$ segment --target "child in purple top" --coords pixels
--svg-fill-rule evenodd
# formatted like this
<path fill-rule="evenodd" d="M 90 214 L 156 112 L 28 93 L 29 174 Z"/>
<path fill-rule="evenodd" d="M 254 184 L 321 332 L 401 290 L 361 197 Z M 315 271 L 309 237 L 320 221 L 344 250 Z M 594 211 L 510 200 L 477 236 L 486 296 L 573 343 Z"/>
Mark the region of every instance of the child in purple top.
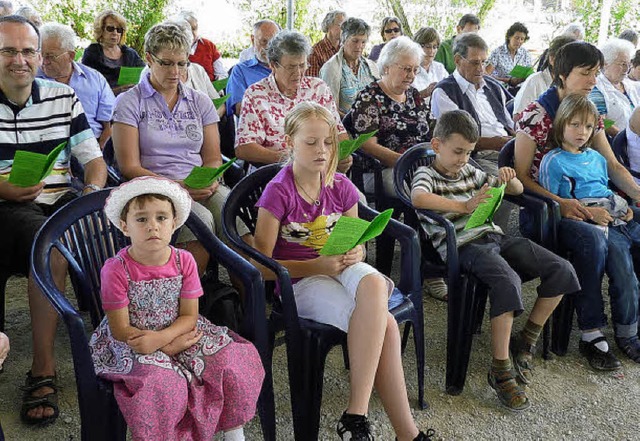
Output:
<path fill-rule="evenodd" d="M 399 440 L 427 440 L 431 437 L 418 430 L 410 412 L 401 360 L 399 331 L 396 321 L 387 308 L 388 295 L 393 291 L 393 282 L 364 262 L 364 246 L 358 246 L 342 255 L 322 256 L 317 253 L 324 245 L 336 222 L 342 216 L 358 217 L 358 194 L 354 185 L 344 176 L 336 173 L 337 161 L 337 135 L 335 118 L 327 109 L 315 103 L 304 102 L 295 106 L 285 118 L 285 138 L 291 160 L 266 187 L 257 205 L 259 209 L 255 235 L 256 248 L 265 255 L 275 258 L 288 269 L 295 283 L 293 288 L 299 316 L 338 327 L 347 333 L 350 365 L 350 396 L 348 405 L 337 426 L 337 431 L 342 439 L 373 439 L 366 415 L 374 383 Z"/>

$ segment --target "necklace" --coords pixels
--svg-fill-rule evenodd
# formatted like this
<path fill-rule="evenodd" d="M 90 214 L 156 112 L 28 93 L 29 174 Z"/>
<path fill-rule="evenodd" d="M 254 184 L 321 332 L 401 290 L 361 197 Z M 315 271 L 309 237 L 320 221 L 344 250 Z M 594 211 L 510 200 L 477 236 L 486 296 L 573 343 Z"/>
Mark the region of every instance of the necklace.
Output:
<path fill-rule="evenodd" d="M 320 206 L 320 201 L 319 199 L 321 191 L 321 185 L 318 193 L 317 198 L 315 198 L 309 195 L 305 189 L 300 184 L 297 180 L 294 174 L 294 181 L 298 188 L 300 188 L 307 197 L 312 200 L 314 205 L 319 206 Z"/>

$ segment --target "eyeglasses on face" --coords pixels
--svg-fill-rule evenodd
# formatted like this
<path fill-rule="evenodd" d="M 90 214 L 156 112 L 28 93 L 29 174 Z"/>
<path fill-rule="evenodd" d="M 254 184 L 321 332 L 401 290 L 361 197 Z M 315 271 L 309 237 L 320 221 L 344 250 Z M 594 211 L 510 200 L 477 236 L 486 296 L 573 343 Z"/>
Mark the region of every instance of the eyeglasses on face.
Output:
<path fill-rule="evenodd" d="M 421 45 L 423 49 L 427 49 L 438 50 L 439 46 L 438 44 L 432 43 L 426 43 L 422 45 Z"/>
<path fill-rule="evenodd" d="M 420 67 L 418 66 L 404 66 L 398 64 L 394 65 L 404 72 L 405 75 L 417 75 L 420 71 Z"/>
<path fill-rule="evenodd" d="M 29 48 L 18 50 L 14 49 L 16 48 L 2 48 L 0 51 L 0 55 L 5 58 L 15 58 L 20 53 L 24 59 L 28 59 L 30 60 L 35 59 L 40 50 Z"/>
<path fill-rule="evenodd" d="M 123 34 L 124 30 L 124 28 L 123 27 L 105 26 L 104 29 L 108 32 L 116 32 L 119 34 Z"/>
<path fill-rule="evenodd" d="M 482 67 L 482 69 L 486 69 L 486 67 L 491 63 L 487 60 L 470 60 L 462 56 L 460 57 L 463 59 L 474 67 L 477 68 Z"/>
<path fill-rule="evenodd" d="M 55 61 L 62 56 L 68 53 L 69 52 L 65 51 L 57 55 L 47 54 L 43 55 L 42 60 L 43 58 L 43 61 L 51 62 Z"/>
<path fill-rule="evenodd" d="M 400 33 L 400 31 L 401 31 L 399 27 L 395 27 L 395 28 L 386 29 L 385 28 L 384 33 L 388 34 L 395 33 Z"/>
<path fill-rule="evenodd" d="M 175 62 L 171 61 L 163 60 L 154 55 L 155 54 L 150 53 L 153 60 L 161 67 L 165 69 L 169 69 L 173 68 L 177 66 L 179 70 L 185 70 L 191 65 L 190 61 L 185 61 Z"/>
<path fill-rule="evenodd" d="M 276 64 L 288 73 L 293 74 L 298 71 L 303 73 L 307 70 L 308 66 L 308 64 L 306 61 L 302 63 L 297 65 L 290 65 L 284 66 L 278 62 L 276 62 Z"/>

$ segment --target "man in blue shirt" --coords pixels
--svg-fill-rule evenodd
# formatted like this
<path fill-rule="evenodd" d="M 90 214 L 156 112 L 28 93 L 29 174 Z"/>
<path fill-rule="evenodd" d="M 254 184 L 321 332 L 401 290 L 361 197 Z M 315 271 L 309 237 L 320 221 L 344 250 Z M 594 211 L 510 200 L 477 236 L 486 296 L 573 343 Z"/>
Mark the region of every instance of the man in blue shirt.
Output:
<path fill-rule="evenodd" d="M 239 116 L 244 93 L 249 86 L 268 76 L 272 72 L 269 67 L 266 53 L 266 49 L 270 41 L 280 30 L 278 24 L 270 20 L 262 20 L 255 23 L 253 28 L 252 43 L 255 49 L 256 56 L 251 59 L 237 64 L 232 69 L 227 86 L 227 91 L 230 96 L 227 102 L 227 114 Z"/>
<path fill-rule="evenodd" d="M 68 26 L 57 23 L 47 23 L 41 27 L 41 50 L 43 61 L 37 76 L 44 79 L 60 82 L 73 88 L 84 109 L 88 121 L 95 136 L 98 140 L 101 149 L 103 149 L 106 142 L 111 137 L 111 128 L 110 123 L 115 97 L 106 80 L 101 73 L 89 67 L 75 62 L 76 37 L 74 31 Z"/>

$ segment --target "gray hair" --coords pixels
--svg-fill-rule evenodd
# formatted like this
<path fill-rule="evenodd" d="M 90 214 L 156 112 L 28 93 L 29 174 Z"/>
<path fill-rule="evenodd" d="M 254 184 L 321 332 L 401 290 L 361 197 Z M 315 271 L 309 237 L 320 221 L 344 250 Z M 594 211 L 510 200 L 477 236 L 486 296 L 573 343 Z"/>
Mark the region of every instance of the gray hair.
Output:
<path fill-rule="evenodd" d="M 397 62 L 399 58 L 405 55 L 415 56 L 418 60 L 419 65 L 424 57 L 424 53 L 420 45 L 416 43 L 407 36 L 400 36 L 386 43 L 382 49 L 378 61 L 378 67 L 380 72 L 384 72 L 389 66 Z"/>
<path fill-rule="evenodd" d="M 279 33 L 281 30 L 281 28 L 279 24 L 272 20 L 268 19 L 264 19 L 256 22 L 253 26 L 253 34 L 255 35 L 260 29 L 263 25 L 268 24 L 272 24 L 276 26 Z"/>
<path fill-rule="evenodd" d="M 311 50 L 311 46 L 307 37 L 297 31 L 287 30 L 278 33 L 269 43 L 267 50 L 267 57 L 269 61 L 274 63 L 279 62 L 284 55 L 296 56 L 303 55 L 307 58 L 309 57 Z"/>
<path fill-rule="evenodd" d="M 177 14 L 176 18 L 180 18 L 189 22 L 191 27 L 191 22 L 194 22 L 196 25 L 198 22 L 198 20 L 196 16 L 192 11 L 186 10 L 182 10 Z"/>
<path fill-rule="evenodd" d="M 361 35 L 366 35 L 368 39 L 369 35 L 370 37 L 371 28 L 364 20 L 354 17 L 350 17 L 342 23 L 341 28 L 341 43 L 343 44 L 351 37 Z"/>
<path fill-rule="evenodd" d="M 51 22 L 43 25 L 40 29 L 41 35 L 41 40 L 44 41 L 50 39 L 56 39 L 60 44 L 61 49 L 68 51 L 73 51 L 76 47 L 76 34 L 70 26 L 61 24 L 59 23 Z"/>
<path fill-rule="evenodd" d="M 170 23 L 160 23 L 150 28 L 145 35 L 144 40 L 144 51 L 156 55 L 160 50 L 181 51 L 186 55 L 190 54 L 191 42 L 181 27 L 176 24 Z"/>
<path fill-rule="evenodd" d="M 483 38 L 476 33 L 466 33 L 457 36 L 454 41 L 453 46 L 453 55 L 460 54 L 461 57 L 465 58 L 468 56 L 468 52 L 469 48 L 474 48 L 482 50 L 488 52 L 488 47 L 486 43 Z"/>
<path fill-rule="evenodd" d="M 626 54 L 631 58 L 634 56 L 635 48 L 633 44 L 629 41 L 616 38 L 607 41 L 599 48 L 603 55 L 605 64 L 606 65 L 612 64 L 617 59 L 620 54 Z"/>
<path fill-rule="evenodd" d="M 578 40 L 584 40 L 585 33 L 585 29 L 583 25 L 579 23 L 572 23 L 566 27 L 563 33 L 563 34 L 572 36 Z"/>
<path fill-rule="evenodd" d="M 0 0 L 0 15 L 9 15 L 13 13 L 13 5 L 11 1 L 5 0 Z"/>
<path fill-rule="evenodd" d="M 637 32 L 636 32 L 632 29 L 626 29 L 620 34 L 618 38 L 629 41 L 635 46 L 638 44 L 639 36 Z"/>
<path fill-rule="evenodd" d="M 334 22 L 337 17 L 342 16 L 346 18 L 346 14 L 344 11 L 338 10 L 334 10 L 327 13 L 322 21 L 321 26 L 321 28 L 322 32 L 327 33 L 329 28 Z"/>
<path fill-rule="evenodd" d="M 32 8 L 28 6 L 24 6 L 16 10 L 15 15 L 21 16 L 32 22 L 32 23 L 38 27 L 42 26 L 42 20 L 40 16 L 37 11 Z"/>
<path fill-rule="evenodd" d="M 182 16 L 178 15 L 166 21 L 165 20 L 165 24 L 173 24 L 177 26 L 182 30 L 189 41 L 190 47 L 193 42 L 193 35 L 191 25 L 187 19 Z"/>

